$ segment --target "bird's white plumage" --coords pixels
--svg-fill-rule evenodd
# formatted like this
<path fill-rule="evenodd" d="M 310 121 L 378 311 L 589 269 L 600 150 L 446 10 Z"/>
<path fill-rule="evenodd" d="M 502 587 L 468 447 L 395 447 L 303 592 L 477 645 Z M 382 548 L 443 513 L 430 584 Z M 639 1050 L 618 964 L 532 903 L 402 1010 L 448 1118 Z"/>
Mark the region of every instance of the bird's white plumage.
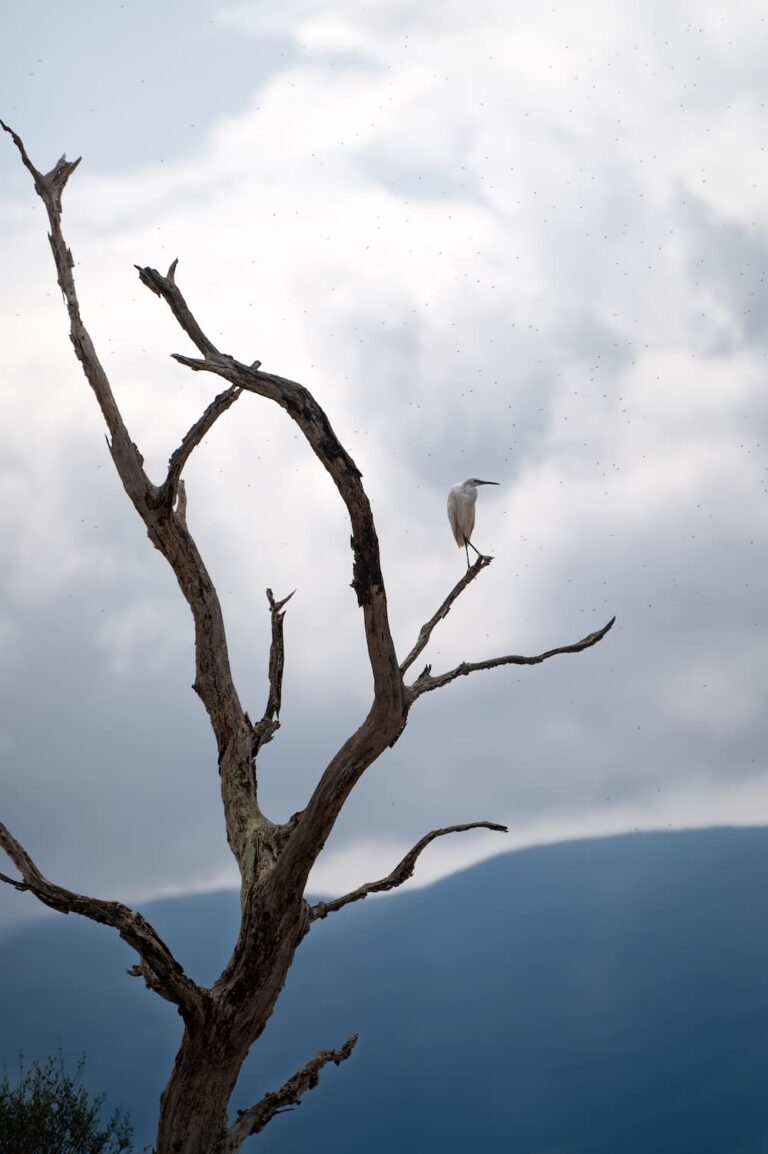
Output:
<path fill-rule="evenodd" d="M 471 547 L 477 555 L 481 556 L 471 540 L 475 522 L 475 506 L 477 498 L 477 486 L 482 485 L 497 485 L 497 482 L 484 481 L 477 478 L 469 478 L 463 482 L 453 486 L 449 492 L 447 500 L 447 512 L 452 531 L 458 547 L 464 547 L 467 554 L 467 562 L 469 566 L 469 548 Z"/>
<path fill-rule="evenodd" d="M 475 507 L 477 496 L 477 490 L 471 479 L 452 487 L 448 494 L 447 505 L 448 518 L 458 547 L 463 549 L 466 541 L 471 539 L 475 521 Z"/>

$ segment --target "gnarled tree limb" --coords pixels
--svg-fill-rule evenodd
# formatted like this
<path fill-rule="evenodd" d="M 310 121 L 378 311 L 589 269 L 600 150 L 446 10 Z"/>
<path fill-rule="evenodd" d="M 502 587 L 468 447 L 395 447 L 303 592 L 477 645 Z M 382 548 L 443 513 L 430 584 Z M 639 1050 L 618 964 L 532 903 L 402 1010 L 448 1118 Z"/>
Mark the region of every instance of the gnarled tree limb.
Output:
<path fill-rule="evenodd" d="M 536 665 L 556 655 L 580 652 L 595 645 L 609 632 L 615 621 L 615 616 L 603 627 L 575 643 L 555 648 L 534 656 L 509 655 L 477 662 L 464 662 L 448 672 L 433 676 L 431 672 L 431 666 L 427 665 L 417 679 L 407 689 L 409 700 L 413 701 L 424 693 L 441 687 L 458 678 L 480 670 L 486 670 L 507 665 Z"/>
<path fill-rule="evenodd" d="M 326 415 L 309 390 L 296 381 L 259 370 L 257 361 L 250 366 L 216 351 L 196 321 L 173 278 L 148 268 L 140 270 L 141 280 L 166 301 L 185 332 L 203 354 L 202 360 L 174 354 L 176 360 L 195 371 L 213 372 L 238 387 L 275 401 L 301 429 L 307 442 L 330 475 L 346 507 L 352 528 L 353 586 L 362 609 L 367 647 L 374 685 L 374 701 L 368 717 L 329 764 L 308 803 L 293 828 L 276 865 L 275 884 L 285 884 L 291 892 L 303 887 L 312 865 L 321 850 L 350 791 L 368 767 L 402 732 L 407 716 L 404 688 L 389 624 L 386 597 L 380 563 L 379 546 L 370 504 L 362 483 L 360 471 L 337 438 Z"/>
<path fill-rule="evenodd" d="M 319 920 L 353 902 L 365 899 L 370 894 L 388 891 L 398 887 L 408 880 L 413 874 L 418 857 L 429 844 L 436 839 L 445 835 L 483 828 L 498 832 L 508 832 L 508 827 L 495 823 L 481 821 L 472 823 L 451 826 L 432 831 L 424 836 L 405 856 L 389 875 L 375 882 L 368 883 L 341 897 L 328 902 L 320 902 L 311 907 L 310 914 L 312 920 Z"/>
<path fill-rule="evenodd" d="M 399 667 L 402 674 L 406 672 L 428 644 L 432 633 L 436 625 L 447 616 L 455 600 L 479 574 L 486 567 L 491 564 L 493 557 L 479 555 L 475 562 L 465 573 L 446 598 L 434 615 L 422 626 L 416 644 Z"/>
<path fill-rule="evenodd" d="M 237 1119 L 230 1129 L 228 1150 L 235 1154 L 240 1148 L 245 1139 L 260 1132 L 275 1115 L 290 1107 L 299 1105 L 303 1094 L 317 1085 L 322 1068 L 330 1062 L 338 1065 L 350 1056 L 358 1039 L 358 1034 L 351 1035 L 339 1050 L 322 1050 L 298 1071 L 277 1091 L 268 1093 L 255 1105 L 244 1111 L 238 1111 Z"/>
<path fill-rule="evenodd" d="M 27 852 L 0 822 L 0 845 L 19 870 L 21 880 L 0 873 L 0 880 L 20 891 L 30 891 L 44 904 L 60 912 L 78 914 L 116 929 L 123 940 L 139 954 L 141 963 L 130 972 L 142 975 L 148 986 L 165 999 L 175 1004 L 185 1020 L 201 1019 L 204 1012 L 205 992 L 187 977 L 169 949 L 154 929 L 141 914 L 120 903 L 90 897 L 73 892 L 51 882 L 41 872 Z"/>

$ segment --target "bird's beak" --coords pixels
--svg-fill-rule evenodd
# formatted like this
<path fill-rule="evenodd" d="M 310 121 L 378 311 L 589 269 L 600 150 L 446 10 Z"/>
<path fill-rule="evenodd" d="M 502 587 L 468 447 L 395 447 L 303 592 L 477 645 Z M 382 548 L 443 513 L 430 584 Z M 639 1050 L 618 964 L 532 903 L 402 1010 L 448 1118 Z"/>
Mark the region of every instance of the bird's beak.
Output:
<path fill-rule="evenodd" d="M 476 484 L 491 485 L 499 485 L 500 483 L 492 481 L 487 481 L 477 480 Z"/>

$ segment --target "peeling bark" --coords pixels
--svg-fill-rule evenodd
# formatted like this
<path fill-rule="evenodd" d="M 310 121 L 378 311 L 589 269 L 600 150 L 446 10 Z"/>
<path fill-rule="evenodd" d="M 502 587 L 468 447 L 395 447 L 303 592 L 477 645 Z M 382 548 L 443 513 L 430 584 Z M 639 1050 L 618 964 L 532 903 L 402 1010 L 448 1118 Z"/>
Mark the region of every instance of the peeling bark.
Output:
<path fill-rule="evenodd" d="M 174 354 L 179 364 L 223 378 L 228 386 L 214 398 L 171 455 L 166 477 L 157 485 L 146 475 L 142 456 L 130 436 L 82 318 L 73 275 L 74 262 L 61 231 L 62 193 L 78 162 L 59 161 L 47 175 L 34 168 L 18 135 L 0 121 L 14 142 L 48 214 L 52 255 L 69 317 L 71 342 L 108 427 L 109 448 L 117 473 L 152 542 L 170 566 L 192 614 L 195 639 L 195 689 L 207 713 L 215 737 L 227 838 L 241 875 L 241 927 L 230 960 L 213 986 L 204 990 L 189 979 L 158 934 L 141 915 L 121 904 L 76 894 L 48 880 L 9 831 L 0 824 L 0 846 L 18 869 L 18 878 L 0 874 L 0 880 L 65 913 L 74 912 L 114 928 L 139 955 L 130 972 L 177 1007 L 185 1023 L 182 1041 L 161 1105 L 156 1154 L 236 1154 L 245 1139 L 263 1129 L 275 1115 L 297 1104 L 327 1064 L 346 1061 L 355 1045 L 355 1035 L 338 1050 L 321 1051 L 283 1085 L 228 1123 L 228 1106 L 244 1059 L 271 1016 L 296 950 L 313 921 L 376 892 L 394 889 L 412 875 L 418 857 L 436 837 L 477 828 L 504 831 L 497 823 L 476 822 L 434 830 L 421 839 L 388 876 L 335 900 L 310 908 L 303 897 L 308 877 L 348 796 L 367 768 L 403 734 L 411 707 L 420 696 L 475 671 L 512 664 L 536 664 L 562 653 L 580 652 L 602 640 L 614 621 L 581 641 L 530 657 L 508 656 L 462 665 L 434 676 L 430 665 L 409 685 L 405 674 L 426 648 L 437 625 L 491 560 L 480 556 L 422 628 L 410 654 L 399 665 L 390 628 L 376 529 L 359 468 L 339 441 L 325 412 L 307 388 L 292 380 L 262 371 L 258 359 L 246 364 L 218 351 L 195 319 L 176 282 L 176 260 L 165 275 L 137 265 L 141 282 L 165 302 L 202 357 Z M 367 717 L 328 763 L 304 809 L 282 824 L 269 821 L 258 804 L 257 755 L 279 730 L 285 655 L 283 623 L 288 596 L 279 601 L 267 590 L 272 630 L 268 674 L 269 691 L 263 717 L 253 724 L 242 706 L 231 673 L 223 615 L 218 596 L 187 523 L 187 495 L 181 474 L 191 454 L 237 399 L 247 392 L 276 403 L 300 429 L 313 453 L 330 475 L 347 511 L 351 528 L 352 584 L 360 608 L 373 681 L 373 698 Z"/>

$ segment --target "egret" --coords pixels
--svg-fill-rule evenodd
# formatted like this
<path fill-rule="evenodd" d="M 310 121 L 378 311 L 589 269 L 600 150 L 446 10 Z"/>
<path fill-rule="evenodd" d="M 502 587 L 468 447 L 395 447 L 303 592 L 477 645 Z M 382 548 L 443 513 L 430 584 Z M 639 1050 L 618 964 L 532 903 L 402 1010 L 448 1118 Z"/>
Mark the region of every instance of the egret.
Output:
<path fill-rule="evenodd" d="M 470 565 L 467 547 L 471 547 L 478 557 L 484 556 L 476 549 L 471 540 L 471 536 L 475 521 L 475 505 L 477 497 L 477 487 L 481 485 L 498 484 L 498 482 L 486 481 L 475 478 L 468 479 L 452 487 L 448 495 L 447 504 L 448 518 L 458 547 L 464 547 L 466 552 L 468 569 Z"/>

